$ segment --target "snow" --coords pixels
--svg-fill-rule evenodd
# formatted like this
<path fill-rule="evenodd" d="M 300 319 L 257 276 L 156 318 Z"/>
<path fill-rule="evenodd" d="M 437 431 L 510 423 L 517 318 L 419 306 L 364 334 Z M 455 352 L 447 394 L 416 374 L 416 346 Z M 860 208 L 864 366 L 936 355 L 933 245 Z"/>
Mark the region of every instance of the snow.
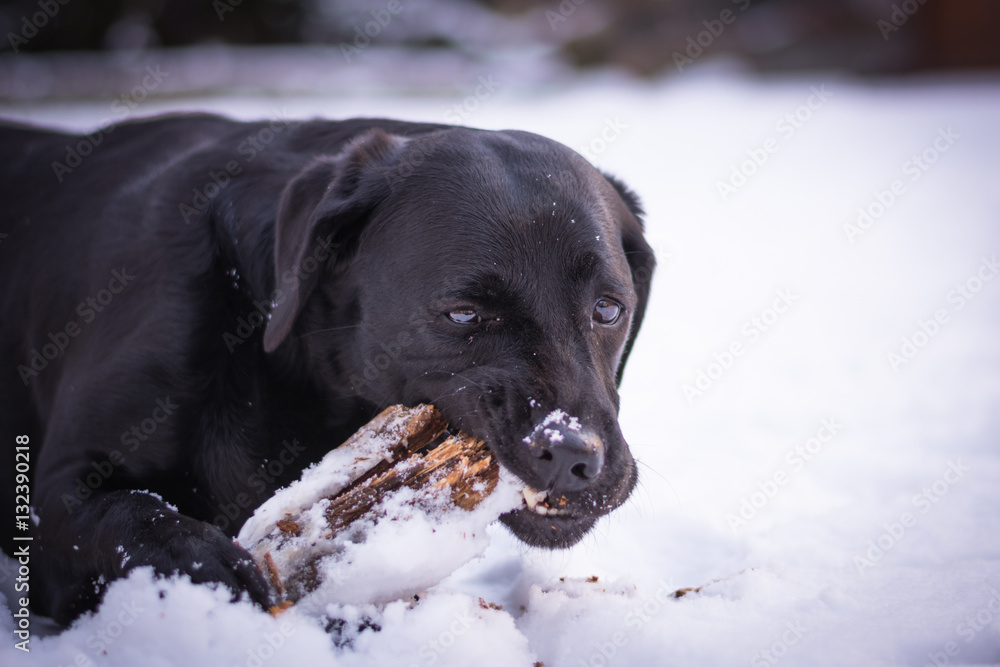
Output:
<path fill-rule="evenodd" d="M 364 518 L 330 540 L 330 547 L 336 551 L 324 559 L 320 567 L 323 586 L 296 604 L 319 616 L 328 602 L 358 604 L 406 599 L 437 584 L 467 562 L 482 555 L 491 541 L 486 529 L 491 520 L 522 504 L 521 489 L 524 485 L 508 474 L 498 482 L 498 488 L 471 512 L 453 507 L 449 511 L 438 505 L 428 510 L 425 497 L 409 489 L 402 489 L 379 508 L 385 514 L 376 521 Z"/>
<path fill-rule="evenodd" d="M 529 550 L 498 526 L 485 553 L 412 602 L 373 606 L 331 604 L 323 612 L 339 633 L 327 634 L 315 616 L 290 610 L 276 619 L 185 578 L 155 582 L 145 569 L 111 585 L 104 606 L 60 635 L 34 636 L 30 657 L 13 649 L 9 639 L 0 646 L 0 665 L 532 665 L 579 667 L 586 665 L 967 665 L 1000 663 L 1000 345 L 1000 285 L 994 264 L 1000 249 L 1000 82 L 989 78 L 863 83 L 832 75 L 766 80 L 706 68 L 644 87 L 603 78 L 546 92 L 507 85 L 469 114 L 469 125 L 528 129 L 562 140 L 629 184 L 645 202 L 649 240 L 660 259 L 647 318 L 623 380 L 621 423 L 642 471 L 635 496 L 570 551 Z M 383 115 L 438 121 L 464 96 L 393 97 L 365 95 L 282 98 L 276 105 L 292 117 Z M 147 102 L 141 112 L 198 108 L 249 118 L 275 114 L 274 99 L 224 96 Z M 108 104 L 84 102 L 12 108 L 6 114 L 87 130 L 108 114 Z M 401 554 L 372 554 L 376 574 Z M 673 590 L 701 586 L 701 590 L 674 599 Z M 11 638 L 12 618 L 2 616 L 3 635 Z M 3 575 L 9 601 L 13 578 Z"/>
<path fill-rule="evenodd" d="M 521 440 L 526 444 L 531 444 L 541 434 L 550 442 L 555 443 L 562 442 L 564 438 L 564 433 L 562 429 L 568 429 L 574 431 L 581 431 L 581 425 L 577 417 L 567 415 L 562 409 L 553 410 L 535 426 L 531 433 Z M 530 399 L 529 404 L 535 400 Z"/>

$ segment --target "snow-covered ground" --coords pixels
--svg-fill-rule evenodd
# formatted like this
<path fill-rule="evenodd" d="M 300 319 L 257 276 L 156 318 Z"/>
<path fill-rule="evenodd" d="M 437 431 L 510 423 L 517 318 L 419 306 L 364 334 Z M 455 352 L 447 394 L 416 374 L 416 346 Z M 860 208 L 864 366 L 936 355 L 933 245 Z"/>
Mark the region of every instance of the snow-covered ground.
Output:
<path fill-rule="evenodd" d="M 0 617 L 2 665 L 419 665 L 533 665 L 576 667 L 608 665 L 963 665 L 1000 663 L 1000 237 L 1000 79 L 861 83 L 830 74 L 768 80 L 702 70 L 644 87 L 601 78 L 556 89 L 520 90 L 502 79 L 435 96 L 346 95 L 151 99 L 138 104 L 134 115 L 173 109 L 211 109 L 241 118 L 382 115 L 536 131 L 586 151 L 592 162 L 626 180 L 646 202 L 648 235 L 661 258 L 649 313 L 622 387 L 622 426 L 641 465 L 641 485 L 631 501 L 574 548 L 560 553 L 526 549 L 499 527 L 485 557 L 462 568 L 412 607 L 400 602 L 378 609 L 341 606 L 330 611 L 343 622 L 339 648 L 315 620 L 290 612 L 275 619 L 211 590 L 181 581 L 153 581 L 145 571 L 113 585 L 102 608 L 60 635 L 34 638 L 29 656 L 13 649 L 11 616 Z M 0 107 L 0 114 L 83 129 L 123 115 L 109 101 Z M 702 591 L 673 599 L 675 589 L 699 586 Z"/>

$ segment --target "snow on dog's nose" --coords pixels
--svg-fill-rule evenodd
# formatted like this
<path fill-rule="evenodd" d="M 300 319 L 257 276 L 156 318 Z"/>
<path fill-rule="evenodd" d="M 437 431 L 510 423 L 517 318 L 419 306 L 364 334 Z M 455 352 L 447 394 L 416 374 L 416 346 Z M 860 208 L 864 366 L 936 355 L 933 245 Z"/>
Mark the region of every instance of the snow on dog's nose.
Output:
<path fill-rule="evenodd" d="M 543 482 L 545 490 L 558 492 L 579 491 L 585 489 L 599 476 L 604 464 L 604 446 L 597 434 L 589 429 L 583 428 L 575 417 L 568 417 L 562 410 L 555 410 L 533 429 L 530 435 L 523 438 L 532 453 L 530 464 L 533 470 Z"/>

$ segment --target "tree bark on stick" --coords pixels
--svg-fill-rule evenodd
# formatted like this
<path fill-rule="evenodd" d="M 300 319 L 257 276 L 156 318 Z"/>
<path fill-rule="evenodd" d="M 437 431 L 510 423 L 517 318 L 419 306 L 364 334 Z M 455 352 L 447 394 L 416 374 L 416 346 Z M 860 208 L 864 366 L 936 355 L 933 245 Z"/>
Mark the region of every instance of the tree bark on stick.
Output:
<path fill-rule="evenodd" d="M 408 408 L 399 405 L 387 408 L 337 449 L 364 451 L 368 459 L 356 477 L 333 495 L 325 496 L 315 503 L 285 512 L 261 540 L 247 547 L 271 583 L 282 609 L 315 590 L 321 583 L 319 560 L 331 554 L 321 546 L 311 553 L 302 546 L 300 535 L 320 533 L 322 540 L 330 540 L 362 519 L 376 522 L 383 513 L 379 507 L 404 487 L 416 491 L 411 503 L 439 507 L 444 503 L 465 510 L 472 510 L 495 489 L 499 478 L 499 465 L 485 443 L 462 433 L 452 434 L 441 414 L 431 404 Z M 319 502 L 324 506 L 321 522 L 317 527 L 317 512 L 310 510 Z M 380 456 L 371 456 L 373 448 Z"/>

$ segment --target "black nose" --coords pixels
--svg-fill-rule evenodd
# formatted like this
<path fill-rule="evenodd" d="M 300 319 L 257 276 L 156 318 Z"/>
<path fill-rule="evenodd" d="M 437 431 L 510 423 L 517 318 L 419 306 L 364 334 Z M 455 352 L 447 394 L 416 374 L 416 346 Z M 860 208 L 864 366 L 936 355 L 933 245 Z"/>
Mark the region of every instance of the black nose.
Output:
<path fill-rule="evenodd" d="M 530 463 L 534 471 L 545 484 L 545 490 L 566 491 L 579 491 L 590 485 L 600 475 L 604 462 L 604 445 L 596 434 L 586 429 L 574 428 L 561 424 L 550 424 L 536 428 L 529 438 L 531 453 Z"/>

